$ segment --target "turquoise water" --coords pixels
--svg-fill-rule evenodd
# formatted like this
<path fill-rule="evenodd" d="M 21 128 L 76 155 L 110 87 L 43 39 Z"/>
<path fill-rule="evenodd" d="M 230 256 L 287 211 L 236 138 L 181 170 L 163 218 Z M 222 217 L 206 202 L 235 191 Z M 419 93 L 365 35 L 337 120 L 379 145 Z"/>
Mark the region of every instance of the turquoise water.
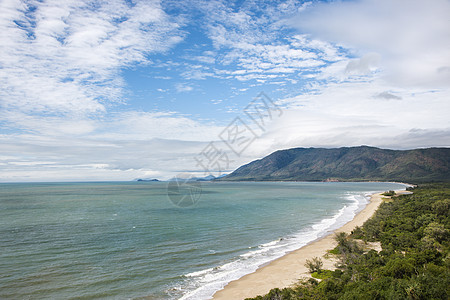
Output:
<path fill-rule="evenodd" d="M 246 183 L 208 182 L 202 183 L 202 197 L 193 207 L 180 208 L 172 204 L 167 196 L 167 184 L 160 182 L 111 182 L 107 183 L 72 183 L 0 184 L 0 299 L 68 299 L 72 298 L 99 299 L 206 299 L 230 281 L 255 270 L 259 266 L 307 243 L 342 225 L 367 203 L 367 193 L 396 189 L 404 189 L 404 185 L 389 183 L 324 183 L 276 182 L 272 183 L 252 182 Z"/>

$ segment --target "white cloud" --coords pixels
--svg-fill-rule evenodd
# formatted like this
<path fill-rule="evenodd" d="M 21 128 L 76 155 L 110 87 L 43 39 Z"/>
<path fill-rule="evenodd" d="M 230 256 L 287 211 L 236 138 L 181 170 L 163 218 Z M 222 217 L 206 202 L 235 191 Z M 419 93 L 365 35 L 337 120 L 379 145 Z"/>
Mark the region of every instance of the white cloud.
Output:
<path fill-rule="evenodd" d="M 86 125 L 75 122 L 64 124 L 67 128 L 57 128 L 62 125 L 59 120 L 54 123 L 46 123 L 44 128 L 30 134 L 6 134 L 0 135 L 1 152 L 0 161 L 1 168 L 0 181 L 56 181 L 79 180 L 131 180 L 135 178 L 152 176 L 164 179 L 170 178 L 175 174 L 185 171 L 202 171 L 196 164 L 194 157 L 211 141 L 218 140 L 218 134 L 224 129 L 213 124 L 203 124 L 186 117 L 170 112 L 154 112 L 156 113 L 130 111 L 114 114 L 107 120 L 90 121 L 89 125 L 93 127 L 85 132 L 81 132 Z"/>
<path fill-rule="evenodd" d="M 188 92 L 193 91 L 194 88 L 190 85 L 186 83 L 179 83 L 175 85 L 176 90 L 179 92 Z"/>
<path fill-rule="evenodd" d="M 285 20 L 305 7 L 297 1 L 289 1 L 276 5 L 272 3 L 247 1 L 236 8 L 223 1 L 201 1 L 196 3 L 205 15 L 207 22 L 207 33 L 212 42 L 215 49 L 220 55 L 216 57 L 215 62 L 218 66 L 214 71 L 216 76 L 220 78 L 224 74 L 232 75 L 224 78 L 229 79 L 234 78 L 241 81 L 253 80 L 259 82 L 266 82 L 268 78 L 283 80 L 287 80 L 286 75 L 296 76 L 306 70 L 311 70 L 316 67 L 342 59 L 339 49 L 329 43 L 312 39 L 305 35 L 291 36 L 291 32 L 286 31 L 288 24 Z M 203 76 L 189 77 L 195 79 L 201 79 L 214 76 L 209 72 L 203 72 Z"/>
<path fill-rule="evenodd" d="M 369 81 L 341 81 L 317 87 L 314 91 L 277 102 L 286 107 L 283 117 L 276 121 L 261 141 L 262 145 L 259 153 L 263 153 L 265 148 L 273 150 L 294 147 L 330 147 L 368 145 L 398 149 L 407 149 L 419 147 L 450 146 L 450 125 L 446 111 L 450 111 L 450 104 L 447 91 L 431 91 L 422 88 L 410 89 L 404 89 L 388 85 L 382 80 L 373 79 Z M 258 154 L 258 142 L 256 142 L 254 151 Z"/>
<path fill-rule="evenodd" d="M 144 112 L 130 111 L 116 114 L 110 118 L 110 122 L 104 122 L 98 125 L 99 129 L 96 135 L 99 139 L 116 139 L 121 140 L 125 139 L 134 140 L 148 140 L 156 138 L 163 139 L 200 141 L 205 142 L 217 139 L 217 135 L 222 128 L 210 123 L 203 124 L 188 117 L 171 112 Z M 106 135 L 101 133 L 106 131 Z"/>
<path fill-rule="evenodd" d="M 349 61 L 346 67 L 345 72 L 349 74 L 363 75 L 367 75 L 370 74 L 377 69 L 380 59 L 380 55 L 379 55 L 375 53 L 368 53 L 361 57 L 362 58 L 354 59 Z"/>
<path fill-rule="evenodd" d="M 136 110 L 131 104 L 126 111 L 118 112 L 110 107 L 123 101 L 125 84 L 120 75 L 121 70 L 138 65 L 154 66 L 158 74 L 154 79 L 176 80 L 180 82 L 165 82 L 175 88 L 151 86 L 151 91 L 163 95 L 181 97 L 185 91 L 193 95 L 207 91 L 190 81 L 215 78 L 241 97 L 261 83 L 281 85 L 284 90 L 275 96 L 284 109 L 283 116 L 266 127 L 267 131 L 246 150 L 241 157 L 233 157 L 231 169 L 276 150 L 290 147 L 371 145 L 380 147 L 403 148 L 450 145 L 448 75 L 450 71 L 448 52 L 449 28 L 443 26 L 449 3 L 442 0 L 424 2 L 399 0 L 393 2 L 368 0 L 305 4 L 292 0 L 277 4 L 270 1 L 245 1 L 239 6 L 223 1 L 168 2 L 172 5 L 184 6 L 187 12 L 204 12 L 202 23 L 211 43 L 193 44 L 180 57 L 175 50 L 167 60 L 158 57 L 150 62 L 148 54 L 164 53 L 184 37 L 179 25 L 186 21 L 177 16 L 168 16 L 157 1 L 139 1 L 134 4 L 116 0 L 91 5 L 92 1 L 24 1 L 4 0 L 0 5 L 0 118 L 2 125 L 0 164 L 0 181 L 49 180 L 125 180 L 141 177 L 168 178 L 179 172 L 202 171 L 193 158 L 212 140 L 225 149 L 218 136 L 225 126 L 199 121 L 194 117 L 173 112 L 153 111 L 136 111 L 148 106 L 148 101 Z M 231 119 L 242 113 L 242 103 L 216 92 L 210 99 L 212 104 L 225 103 Z M 289 23 L 284 19 L 300 12 L 299 17 Z M 293 21 L 303 32 L 292 34 Z M 231 80 L 241 81 L 234 86 L 228 85 Z M 284 93 L 297 96 L 279 96 Z"/>
<path fill-rule="evenodd" d="M 0 2 L 0 96 L 1 106 L 4 111 L 19 111 L 26 114 L 69 114 L 77 116 L 88 114 L 105 112 L 105 106 L 112 102 L 122 101 L 122 89 L 124 84 L 119 75 L 120 68 L 137 63 L 147 63 L 147 53 L 164 51 L 182 39 L 182 35 L 178 30 L 178 26 L 163 12 L 158 1 L 142 1 L 130 6 L 122 1 L 109 1 L 92 5 L 91 1 L 59 1 L 27 2 L 9 0 Z"/>
<path fill-rule="evenodd" d="M 203 51 L 202 55 L 192 55 L 186 56 L 186 59 L 195 61 L 207 64 L 211 64 L 215 63 L 216 59 L 217 53 L 213 51 Z"/>
<path fill-rule="evenodd" d="M 208 78 L 209 77 L 216 77 L 216 74 L 211 70 L 209 66 L 197 65 L 187 64 L 186 67 L 187 70 L 181 73 L 181 77 L 182 76 L 187 80 L 193 80 L 191 79 L 198 80 L 203 80 Z M 180 87 L 184 86 L 181 83 Z"/>
<path fill-rule="evenodd" d="M 216 105 L 221 103 L 224 101 L 220 99 L 213 99 L 211 100 L 210 100 L 212 104 Z"/>
<path fill-rule="evenodd" d="M 450 15 L 450 2 L 446 0 L 423 1 L 419 0 L 400 0 L 396 1 L 384 0 L 361 0 L 357 1 L 339 1 L 327 3 L 315 3 L 304 10 L 291 22 L 303 32 L 308 33 L 325 40 L 339 43 L 351 48 L 359 55 L 370 52 L 377 52 L 381 57 L 382 68 L 388 72 L 386 78 L 396 84 L 400 84 L 405 86 L 448 87 L 450 83 L 449 63 L 450 59 L 450 29 L 448 16 Z"/>

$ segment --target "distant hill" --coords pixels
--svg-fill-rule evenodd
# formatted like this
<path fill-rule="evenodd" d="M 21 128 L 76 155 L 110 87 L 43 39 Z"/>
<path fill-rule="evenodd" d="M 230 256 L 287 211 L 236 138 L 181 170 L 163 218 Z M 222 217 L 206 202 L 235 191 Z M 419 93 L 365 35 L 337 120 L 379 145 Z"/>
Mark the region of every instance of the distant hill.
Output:
<path fill-rule="evenodd" d="M 378 181 L 402 181 L 414 183 L 419 182 L 442 181 L 450 181 L 450 148 L 434 148 L 407 150 L 391 150 L 365 146 L 360 147 L 324 148 L 296 148 L 277 151 L 261 159 L 242 166 L 220 180 L 233 181 L 276 181 L 280 180 L 287 181 L 367 181 L 371 180 Z"/>
<path fill-rule="evenodd" d="M 229 174 L 224 174 L 216 177 L 212 175 L 210 175 L 203 177 L 196 177 L 194 176 L 190 177 L 188 173 L 186 177 L 179 177 L 177 176 L 170 179 L 167 181 L 177 181 L 181 180 L 194 181 L 211 181 L 216 180 L 228 175 Z"/>

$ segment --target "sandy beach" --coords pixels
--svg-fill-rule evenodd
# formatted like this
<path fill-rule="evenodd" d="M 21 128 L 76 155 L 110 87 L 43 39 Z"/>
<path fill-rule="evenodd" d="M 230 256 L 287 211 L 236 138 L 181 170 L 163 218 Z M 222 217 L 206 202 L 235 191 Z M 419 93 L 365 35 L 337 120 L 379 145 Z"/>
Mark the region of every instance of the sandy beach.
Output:
<path fill-rule="evenodd" d="M 217 292 L 212 299 L 221 300 L 236 300 L 265 294 L 275 287 L 282 288 L 290 286 L 296 283 L 300 278 L 309 276 L 308 270 L 304 265 L 307 259 L 315 257 L 321 257 L 324 263 L 324 269 L 334 269 L 335 260 L 331 259 L 323 259 L 323 256 L 327 254 L 327 250 L 335 248 L 337 244 L 334 238 L 334 233 L 343 232 L 350 233 L 356 226 L 360 226 L 373 215 L 385 197 L 380 194 L 373 194 L 368 205 L 355 216 L 352 220 L 330 234 L 284 256 L 260 268 L 253 273 L 244 276 L 237 280 L 231 282 L 223 289 Z M 399 193 L 406 191 L 395 191 Z"/>

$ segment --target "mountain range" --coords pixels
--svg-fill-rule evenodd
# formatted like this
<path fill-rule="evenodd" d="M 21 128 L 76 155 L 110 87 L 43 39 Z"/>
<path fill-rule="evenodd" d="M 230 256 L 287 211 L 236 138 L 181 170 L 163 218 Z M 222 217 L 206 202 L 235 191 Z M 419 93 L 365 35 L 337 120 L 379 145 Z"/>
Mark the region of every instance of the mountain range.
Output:
<path fill-rule="evenodd" d="M 450 148 L 431 148 L 408 150 L 392 150 L 366 146 L 357 147 L 327 148 L 296 148 L 277 151 L 263 158 L 242 166 L 220 180 L 231 181 L 401 181 L 414 183 L 438 181 L 450 181 Z"/>

